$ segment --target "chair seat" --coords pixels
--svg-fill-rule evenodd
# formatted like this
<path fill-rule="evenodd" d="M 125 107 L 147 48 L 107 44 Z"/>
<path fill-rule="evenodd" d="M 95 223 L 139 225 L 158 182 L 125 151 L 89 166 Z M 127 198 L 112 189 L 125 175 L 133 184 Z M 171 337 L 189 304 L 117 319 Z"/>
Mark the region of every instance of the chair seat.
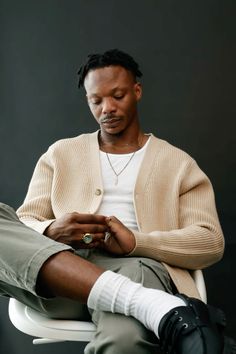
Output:
<path fill-rule="evenodd" d="M 28 307 L 15 299 L 11 298 L 9 305 L 9 316 L 11 321 L 16 328 L 25 333 L 32 336 L 42 337 L 39 339 L 35 339 L 33 344 L 38 344 L 42 342 L 47 343 L 51 342 L 64 341 L 82 341 L 86 342 L 90 341 L 93 337 L 96 329 L 96 326 L 91 322 L 80 321 L 74 320 L 65 320 L 51 319 L 43 315 L 39 312 L 35 310 Z"/>
<path fill-rule="evenodd" d="M 13 298 L 11 298 L 9 302 L 9 316 L 11 321 L 16 328 L 26 334 L 39 338 L 33 340 L 33 344 L 38 344 L 68 341 L 77 341 L 90 342 L 94 335 L 95 335 L 96 327 L 92 322 L 88 322 L 72 320 L 64 320 L 52 319 L 42 315 L 41 313 L 30 308 Z M 203 301 L 207 303 L 206 289 L 203 275 L 201 270 L 196 270 L 191 273 Z"/>

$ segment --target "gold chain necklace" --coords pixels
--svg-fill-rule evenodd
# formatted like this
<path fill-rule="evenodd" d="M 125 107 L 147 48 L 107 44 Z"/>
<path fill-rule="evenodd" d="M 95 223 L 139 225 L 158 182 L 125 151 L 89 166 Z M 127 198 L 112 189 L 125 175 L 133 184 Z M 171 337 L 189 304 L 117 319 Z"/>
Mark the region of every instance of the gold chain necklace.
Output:
<path fill-rule="evenodd" d="M 118 178 L 120 174 L 124 171 L 129 164 L 133 158 L 136 152 L 135 150 L 127 162 L 121 170 L 117 173 L 114 168 L 109 157 L 108 153 L 106 153 L 107 159 L 110 166 L 116 177 L 115 181 L 115 185 L 118 185 Z"/>

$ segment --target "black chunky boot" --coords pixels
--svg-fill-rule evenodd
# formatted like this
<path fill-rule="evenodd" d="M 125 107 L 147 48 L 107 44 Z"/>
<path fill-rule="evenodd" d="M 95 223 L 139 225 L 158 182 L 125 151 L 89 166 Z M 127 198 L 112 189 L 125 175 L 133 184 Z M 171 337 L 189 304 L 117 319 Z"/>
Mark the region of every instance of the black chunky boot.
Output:
<path fill-rule="evenodd" d="M 226 322 L 224 313 L 220 310 L 210 306 L 197 299 L 188 297 L 182 294 L 176 295 L 183 299 L 187 306 L 177 307 L 167 313 L 162 319 L 159 327 L 160 341 L 160 346 L 163 354 L 222 354 L 224 349 L 224 338 L 223 331 Z"/>

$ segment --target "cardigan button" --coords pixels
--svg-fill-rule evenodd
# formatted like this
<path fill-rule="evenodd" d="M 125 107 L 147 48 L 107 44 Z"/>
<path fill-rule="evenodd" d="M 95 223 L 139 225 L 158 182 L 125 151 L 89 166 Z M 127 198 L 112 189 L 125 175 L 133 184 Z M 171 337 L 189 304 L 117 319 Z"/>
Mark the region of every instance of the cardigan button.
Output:
<path fill-rule="evenodd" d="M 95 195 L 99 196 L 99 195 L 103 194 L 102 193 L 101 189 L 96 189 L 95 191 Z"/>

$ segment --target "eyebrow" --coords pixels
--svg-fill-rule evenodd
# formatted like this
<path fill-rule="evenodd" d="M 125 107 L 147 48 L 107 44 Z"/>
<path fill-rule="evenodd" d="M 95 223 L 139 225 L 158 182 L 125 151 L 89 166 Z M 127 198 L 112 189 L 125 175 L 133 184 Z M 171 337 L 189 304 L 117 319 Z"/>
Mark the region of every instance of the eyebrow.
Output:
<path fill-rule="evenodd" d="M 128 88 L 124 86 L 122 87 L 115 87 L 111 90 L 111 94 L 113 94 L 118 91 L 124 91 Z M 92 93 L 90 94 L 86 94 L 86 96 L 91 98 L 92 97 L 100 97 L 100 95 L 96 93 Z"/>

